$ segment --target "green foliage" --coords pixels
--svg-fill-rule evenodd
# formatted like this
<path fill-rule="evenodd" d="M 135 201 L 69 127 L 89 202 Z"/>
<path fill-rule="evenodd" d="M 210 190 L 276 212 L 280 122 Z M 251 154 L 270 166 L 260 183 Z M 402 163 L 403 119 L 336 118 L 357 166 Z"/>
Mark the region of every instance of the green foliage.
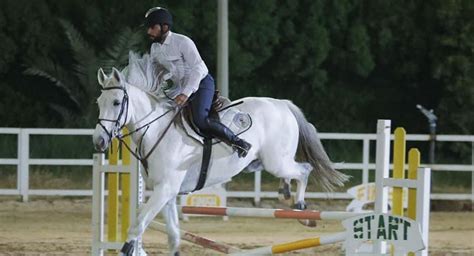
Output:
<path fill-rule="evenodd" d="M 434 109 L 439 118 L 439 133 L 474 133 L 474 119 L 471 114 L 474 102 L 473 82 L 474 4 L 471 0 L 388 1 L 320 0 L 262 0 L 256 1 L 236 0 L 229 2 L 230 92 L 233 99 L 246 96 L 264 96 L 292 99 L 322 131 L 357 132 L 372 132 L 376 118 L 388 118 L 415 133 L 427 133 L 425 119 L 415 108 L 416 103 Z M 143 14 L 148 8 L 159 5 L 169 8 L 175 17 L 174 31 L 188 35 L 195 41 L 201 54 L 212 74 L 216 74 L 217 26 L 217 0 L 143 1 L 44 1 L 0 1 L 0 71 L 7 94 L 22 100 L 35 103 L 21 107 L 12 106 L 10 114 L 2 114 L 5 120 L 14 120 L 4 125 L 11 126 L 26 123 L 30 126 L 61 126 L 90 127 L 96 117 L 94 102 L 98 94 L 96 79 L 96 68 L 125 67 L 129 50 L 148 51 L 150 43 L 143 26 Z M 28 121 L 14 121 L 20 110 L 33 113 Z"/>
<path fill-rule="evenodd" d="M 474 0 L 428 0 L 424 1 L 394 0 L 375 1 L 365 0 L 231 0 L 229 4 L 230 94 L 233 99 L 248 96 L 260 96 L 291 99 L 296 103 L 321 132 L 374 132 L 376 119 L 383 118 L 392 119 L 395 126 L 404 126 L 411 133 L 428 133 L 427 125 L 424 117 L 416 110 L 415 105 L 420 104 L 435 111 L 439 118 L 438 133 L 474 134 L 474 66 Z M 3 126 L 18 127 L 92 127 L 97 117 L 95 100 L 99 93 L 96 77 L 97 68 L 102 67 L 108 72 L 113 66 L 121 68 L 127 65 L 128 50 L 148 52 L 150 44 L 143 26 L 143 14 L 152 6 L 168 7 L 174 15 L 174 31 L 185 34 L 193 39 L 212 74 L 216 74 L 217 30 L 217 0 L 150 0 L 136 1 L 114 0 L 71 0 L 65 1 L 43 0 L 2 0 L 0 4 L 0 67 L 0 117 Z M 460 143 L 438 146 L 440 160 L 470 159 L 471 145 Z M 357 146 L 344 144 L 329 147 L 334 148 L 330 155 L 341 161 L 360 157 L 352 155 Z"/>
<path fill-rule="evenodd" d="M 79 110 L 80 119 L 75 119 L 78 115 L 71 115 L 71 110 L 55 103 L 49 103 L 50 108 L 59 113 L 65 122 L 73 126 L 90 126 L 94 123 L 96 116 L 95 106 L 93 103 L 98 94 L 98 86 L 96 80 L 96 76 L 98 67 L 103 67 L 107 72 L 111 72 L 112 67 L 122 68 L 126 66 L 128 62 L 128 52 L 131 50 L 136 50 L 141 41 L 139 34 L 126 27 L 113 38 L 112 44 L 101 53 L 97 54 L 96 51 L 76 28 L 76 27 L 66 20 L 60 19 L 59 21 L 69 42 L 70 48 L 72 65 L 65 66 L 47 57 L 39 57 L 29 62 L 24 74 L 28 75 L 37 76 L 47 79 L 66 95 L 71 102 L 74 109 Z"/>

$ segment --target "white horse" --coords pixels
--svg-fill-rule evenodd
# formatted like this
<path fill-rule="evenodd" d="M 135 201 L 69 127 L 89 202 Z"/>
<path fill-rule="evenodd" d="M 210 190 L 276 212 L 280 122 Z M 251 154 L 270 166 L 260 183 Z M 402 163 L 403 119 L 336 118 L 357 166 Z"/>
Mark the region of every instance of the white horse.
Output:
<path fill-rule="evenodd" d="M 131 84 L 137 84 L 137 77 L 146 77 L 147 69 L 142 66 L 140 76 L 133 73 L 137 71 L 130 62 L 127 80 L 124 74 L 114 68 L 110 76 L 105 75 L 101 68 L 98 73 L 98 81 L 102 87 L 102 93 L 97 101 L 100 109 L 99 118 L 93 137 L 93 142 L 97 150 L 103 151 L 107 149 L 112 138 L 118 136 L 120 128 L 127 127 L 131 132 L 140 129 L 131 135 L 135 144 L 139 146 L 139 155 L 144 156 L 150 153 L 146 162 L 148 174 L 145 178 L 147 185 L 152 187 L 153 191 L 147 202 L 139 209 L 137 221 L 131 224 L 126 241 L 122 250 L 123 255 L 132 255 L 134 242 L 145 230 L 158 213 L 162 212 L 167 226 L 170 255 L 179 255 L 180 236 L 176 198 L 179 193 L 190 192 L 197 184 L 197 175 L 187 175 L 188 171 L 200 169 L 202 154 L 202 145 L 188 135 L 184 129 L 173 121 L 178 110 L 168 98 L 155 96 Z M 268 98 L 257 98 L 251 97 L 240 99 L 244 102 L 238 106 L 239 110 L 250 114 L 253 120 L 253 124 L 248 131 L 240 135 L 244 139 L 253 145 L 246 158 L 239 158 L 229 146 L 223 143 L 213 144 L 212 155 L 205 187 L 227 181 L 248 166 L 263 166 L 263 169 L 288 183 L 293 179 L 297 181 L 296 201 L 300 208 L 304 209 L 304 197 L 310 171 L 325 190 L 331 190 L 336 186 L 341 186 L 347 180 L 347 176 L 333 169 L 332 164 L 322 146 L 313 125 L 308 123 L 301 111 L 291 101 Z M 156 83 L 143 79 L 143 84 Z M 161 116 L 156 122 L 148 123 Z"/>

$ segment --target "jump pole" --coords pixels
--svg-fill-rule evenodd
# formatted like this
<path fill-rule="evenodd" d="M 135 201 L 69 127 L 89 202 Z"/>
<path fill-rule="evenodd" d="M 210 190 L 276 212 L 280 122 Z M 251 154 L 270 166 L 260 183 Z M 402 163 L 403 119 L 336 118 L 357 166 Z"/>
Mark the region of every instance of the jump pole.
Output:
<path fill-rule="evenodd" d="M 139 166 L 138 161 L 130 156 L 130 152 L 123 148 L 122 153 L 122 162 L 119 166 L 119 149 L 117 141 L 113 141 L 109 153 L 109 161 L 107 165 L 104 153 L 93 154 L 93 196 L 92 201 L 93 205 L 92 210 L 92 255 L 103 255 L 106 250 L 120 250 L 126 238 L 130 223 L 134 223 L 136 219 L 138 207 L 143 198 L 143 183 L 140 177 Z M 119 214 L 119 192 L 121 192 L 121 237 L 118 236 L 119 224 L 118 218 Z M 107 218 L 107 238 L 105 235 L 105 219 L 106 214 L 105 209 L 105 196 L 108 195 Z M 139 255 L 141 251 L 141 238 L 134 249 L 135 255 Z M 108 189 L 107 194 L 105 187 L 105 175 L 108 175 Z M 122 181 L 122 186 L 120 191 L 119 188 L 120 180 Z M 128 140 L 127 143 L 132 143 Z"/>
<path fill-rule="evenodd" d="M 344 241 L 346 238 L 345 232 L 338 233 L 312 238 L 295 241 L 286 243 L 283 243 L 271 246 L 256 248 L 257 249 L 248 250 L 232 254 L 230 255 L 240 256 L 247 255 L 270 255 L 288 252 L 315 247 L 323 245 L 331 244 Z"/>
<path fill-rule="evenodd" d="M 178 206 L 178 211 L 183 214 L 194 214 L 218 216 L 248 217 L 274 218 L 285 219 L 298 219 L 321 220 L 342 220 L 361 215 L 360 213 L 337 211 L 321 211 L 303 210 L 281 209 L 248 208 L 230 207 L 209 207 L 187 206 Z"/>
<path fill-rule="evenodd" d="M 227 254 L 236 253 L 242 250 L 231 246 L 224 243 L 219 242 L 200 236 L 180 229 L 180 235 L 181 239 L 197 245 L 199 245 L 205 248 Z M 167 230 L 165 224 L 155 221 L 150 222 L 150 227 L 154 229 L 163 233 L 167 234 Z"/>

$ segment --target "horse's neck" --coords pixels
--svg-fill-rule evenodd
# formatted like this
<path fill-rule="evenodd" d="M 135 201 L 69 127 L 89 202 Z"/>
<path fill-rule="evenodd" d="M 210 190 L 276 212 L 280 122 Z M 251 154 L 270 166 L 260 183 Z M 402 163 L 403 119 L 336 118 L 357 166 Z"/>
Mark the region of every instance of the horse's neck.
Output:
<path fill-rule="evenodd" d="M 131 132 L 141 127 L 150 122 L 154 119 L 164 114 L 167 110 L 165 107 L 165 103 L 152 98 L 152 96 L 141 90 L 133 86 L 128 86 L 127 90 L 129 95 L 129 119 L 127 127 Z M 165 115 L 158 120 L 153 122 L 149 129 L 149 132 L 159 131 L 162 130 L 165 125 L 171 121 L 171 115 Z M 133 137 L 134 141 L 138 140 L 146 129 L 146 127 L 138 132 Z"/>

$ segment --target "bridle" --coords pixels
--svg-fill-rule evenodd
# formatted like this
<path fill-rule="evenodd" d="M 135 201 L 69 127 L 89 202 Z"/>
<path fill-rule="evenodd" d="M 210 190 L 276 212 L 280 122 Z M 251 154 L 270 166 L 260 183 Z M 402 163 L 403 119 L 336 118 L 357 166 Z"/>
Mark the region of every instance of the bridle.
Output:
<path fill-rule="evenodd" d="M 109 138 L 109 142 L 115 135 L 115 137 L 119 137 L 119 131 L 122 130 L 127 122 L 128 116 L 129 99 L 128 94 L 125 88 L 123 87 L 117 86 L 113 86 L 111 87 L 107 87 L 102 90 L 111 90 L 118 89 L 123 91 L 124 95 L 122 99 L 121 106 L 121 108 L 118 116 L 117 119 L 113 120 L 114 119 L 109 119 L 99 118 L 97 124 L 101 126 L 102 128 L 107 134 Z M 115 125 L 111 131 L 108 131 L 107 129 L 102 122 L 113 122 Z M 120 121 L 125 112 L 125 119 L 123 123 L 124 124 L 120 124 Z"/>
<path fill-rule="evenodd" d="M 177 111 L 167 126 L 162 134 L 158 139 L 149 152 L 142 157 L 139 150 L 138 153 L 134 152 L 128 144 L 123 139 L 127 137 L 145 128 L 146 128 L 139 141 L 138 149 L 140 149 L 141 148 L 143 139 L 151 124 L 163 117 L 175 109 L 171 108 L 164 113 L 150 121 L 132 131 L 131 131 L 126 134 L 120 134 L 120 131 L 124 128 L 128 118 L 129 103 L 129 99 L 128 94 L 126 88 L 119 86 L 105 87 L 103 90 L 109 90 L 118 89 L 123 91 L 124 93 L 121 104 L 121 108 L 118 116 L 116 120 L 110 119 L 99 118 L 97 123 L 99 124 L 109 137 L 110 142 L 114 137 L 118 139 L 120 143 L 124 145 L 135 158 L 142 162 L 145 167 L 146 165 L 146 161 L 164 137 L 167 132 L 172 124 L 179 115 L 184 106 L 179 106 Z M 112 131 L 108 131 L 102 122 L 111 122 L 116 123 Z M 123 124 L 120 124 L 120 120 L 124 114 L 125 116 Z"/>

